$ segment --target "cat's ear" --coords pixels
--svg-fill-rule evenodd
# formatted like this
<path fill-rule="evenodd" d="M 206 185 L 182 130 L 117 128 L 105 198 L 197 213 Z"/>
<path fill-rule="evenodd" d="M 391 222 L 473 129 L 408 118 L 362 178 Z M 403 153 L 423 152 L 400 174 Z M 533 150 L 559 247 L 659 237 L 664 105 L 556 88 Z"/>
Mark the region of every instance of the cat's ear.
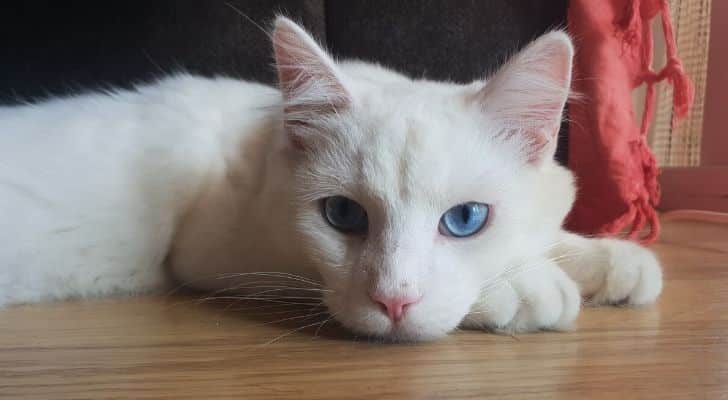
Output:
<path fill-rule="evenodd" d="M 488 116 L 490 121 L 497 123 L 504 133 L 521 141 L 528 160 L 535 165 L 548 158 L 553 158 L 564 106 L 569 96 L 572 71 L 573 46 L 568 35 L 560 30 L 543 35 L 513 57 L 491 78 L 487 80 L 484 86 L 476 96 L 476 100 Z"/>
<path fill-rule="evenodd" d="M 307 128 L 310 122 L 349 106 L 351 97 L 343 82 L 342 76 L 333 60 L 304 29 L 289 19 L 280 16 L 276 18 L 272 36 L 279 87 L 282 93 L 284 102 L 284 121 L 295 145 L 303 148 Z"/>

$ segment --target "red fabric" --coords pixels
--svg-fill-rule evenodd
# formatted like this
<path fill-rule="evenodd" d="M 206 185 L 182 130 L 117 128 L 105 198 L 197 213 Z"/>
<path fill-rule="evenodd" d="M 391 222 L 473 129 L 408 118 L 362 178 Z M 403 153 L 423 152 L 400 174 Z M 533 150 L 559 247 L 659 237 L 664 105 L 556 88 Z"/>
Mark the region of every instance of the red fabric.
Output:
<path fill-rule="evenodd" d="M 660 230 L 655 210 L 660 197 L 657 179 L 658 171 L 654 157 L 647 145 L 646 136 L 654 109 L 655 83 L 666 80 L 673 85 L 674 123 L 687 114 L 693 98 L 693 89 L 677 56 L 669 14 L 667 0 L 571 0 L 568 13 L 568 29 L 575 41 L 577 50 L 575 59 L 573 88 L 579 99 L 569 106 L 569 167 L 576 173 L 578 189 L 577 200 L 567 221 L 567 229 L 584 234 L 615 235 L 626 230 L 629 239 L 639 239 L 645 244 L 655 240 Z M 660 14 L 667 47 L 667 65 L 657 72 L 652 70 L 653 50 L 652 32 L 650 21 Z M 638 126 L 632 107 L 631 91 L 643 83 L 647 84 L 644 116 Z M 647 229 L 646 235 L 640 238 L 640 231 Z"/>

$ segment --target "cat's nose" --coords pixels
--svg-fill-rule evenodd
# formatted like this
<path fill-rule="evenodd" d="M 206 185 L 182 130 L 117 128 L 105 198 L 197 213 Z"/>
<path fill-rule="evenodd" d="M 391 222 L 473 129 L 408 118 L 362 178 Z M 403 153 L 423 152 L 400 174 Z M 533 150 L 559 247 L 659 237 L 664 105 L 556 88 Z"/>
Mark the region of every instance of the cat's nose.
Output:
<path fill-rule="evenodd" d="M 418 302 L 421 298 L 421 296 L 398 296 L 390 297 L 375 293 L 370 295 L 370 296 L 375 303 L 379 305 L 383 312 L 388 315 L 393 322 L 397 322 L 401 320 L 408 307 Z"/>

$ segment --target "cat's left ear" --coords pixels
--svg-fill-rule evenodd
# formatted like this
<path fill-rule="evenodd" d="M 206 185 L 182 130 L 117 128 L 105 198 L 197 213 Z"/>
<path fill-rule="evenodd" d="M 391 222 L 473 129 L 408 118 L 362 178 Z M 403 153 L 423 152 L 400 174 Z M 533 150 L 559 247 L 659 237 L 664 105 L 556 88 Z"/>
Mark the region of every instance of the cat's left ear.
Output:
<path fill-rule="evenodd" d="M 282 93 L 284 102 L 284 122 L 294 144 L 301 148 L 305 147 L 309 125 L 313 121 L 334 113 L 349 106 L 351 102 L 350 93 L 344 85 L 342 76 L 333 60 L 304 29 L 289 19 L 281 16 L 276 18 L 272 36 L 279 87 Z"/>
<path fill-rule="evenodd" d="M 539 164 L 548 158 L 553 158 L 556 148 L 557 136 L 562 118 L 563 109 L 569 96 L 572 71 L 573 46 L 568 35 L 560 31 L 554 31 L 541 36 L 512 58 L 492 77 L 487 80 L 483 88 L 474 97 L 491 122 L 496 123 L 501 130 L 510 137 L 521 141 L 523 150 L 530 163 Z"/>

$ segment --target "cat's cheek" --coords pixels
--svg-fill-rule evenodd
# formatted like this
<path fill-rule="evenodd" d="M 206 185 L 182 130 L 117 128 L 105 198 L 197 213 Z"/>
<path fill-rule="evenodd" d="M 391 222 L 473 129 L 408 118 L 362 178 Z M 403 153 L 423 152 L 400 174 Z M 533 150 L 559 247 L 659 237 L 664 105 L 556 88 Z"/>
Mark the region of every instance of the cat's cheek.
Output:
<path fill-rule="evenodd" d="M 334 319 L 356 335 L 360 334 L 378 337 L 387 338 L 390 331 L 390 324 L 386 316 L 377 309 L 366 296 L 359 296 L 353 291 L 348 291 L 344 293 L 340 292 L 331 292 L 325 296 L 324 301 Z"/>
<path fill-rule="evenodd" d="M 455 304 L 449 301 L 442 301 L 435 307 L 423 307 L 418 312 L 413 311 L 407 323 L 402 326 L 397 333 L 404 339 L 415 341 L 429 341 L 438 339 L 448 335 L 458 326 L 467 313 L 468 307 Z"/>
<path fill-rule="evenodd" d="M 322 266 L 329 265 L 335 266 L 341 264 L 342 260 L 345 255 L 345 244 L 342 240 L 341 235 L 333 231 L 331 227 L 325 222 L 321 214 L 320 206 L 316 204 L 309 204 L 305 207 L 300 209 L 297 213 L 296 236 L 302 242 L 309 257 L 313 261 L 318 265 Z"/>

